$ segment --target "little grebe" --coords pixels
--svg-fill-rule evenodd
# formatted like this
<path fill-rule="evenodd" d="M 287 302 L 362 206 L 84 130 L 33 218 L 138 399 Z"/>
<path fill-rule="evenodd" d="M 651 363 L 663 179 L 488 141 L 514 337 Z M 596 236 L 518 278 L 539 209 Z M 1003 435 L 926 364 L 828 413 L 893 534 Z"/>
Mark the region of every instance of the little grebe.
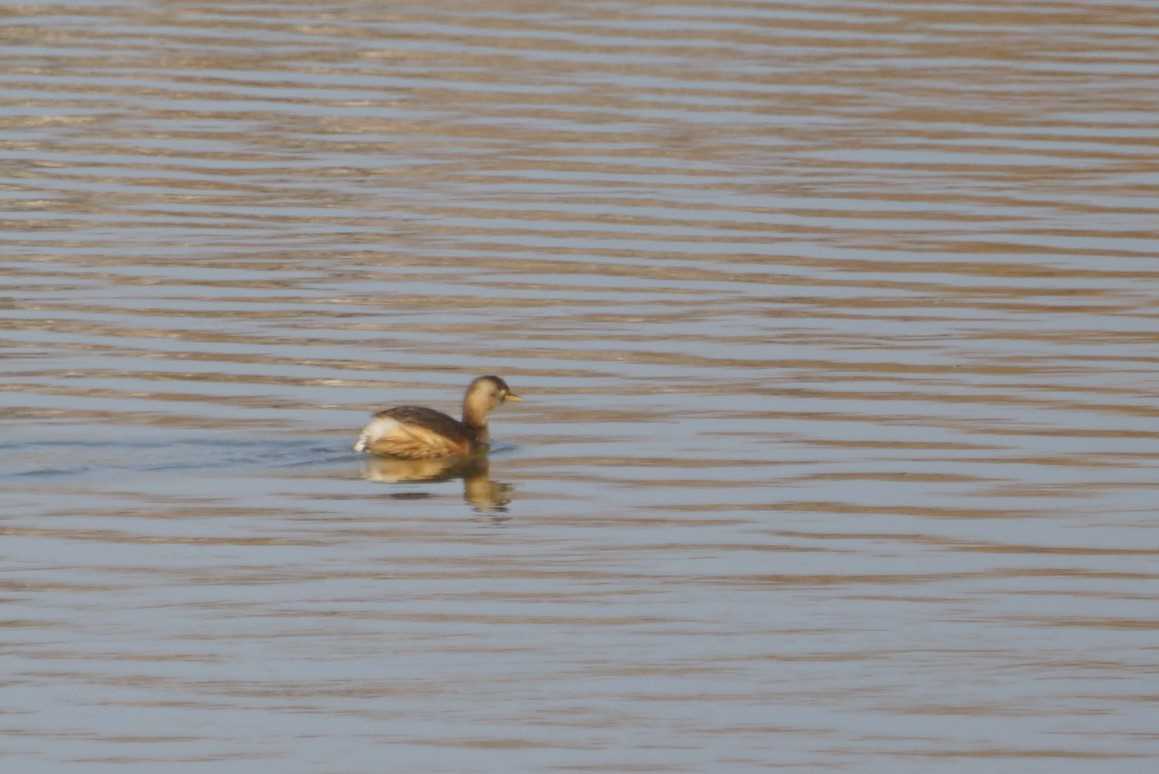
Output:
<path fill-rule="evenodd" d="M 487 422 L 489 413 L 507 400 L 520 401 L 520 397 L 513 393 L 503 379 L 490 375 L 477 378 L 468 386 L 463 403 L 463 418 L 461 422 L 442 412 L 425 407 L 401 406 L 377 412 L 371 422 L 365 426 L 353 447 L 355 451 L 408 459 L 425 459 L 469 454 L 485 448 L 490 443 Z"/>

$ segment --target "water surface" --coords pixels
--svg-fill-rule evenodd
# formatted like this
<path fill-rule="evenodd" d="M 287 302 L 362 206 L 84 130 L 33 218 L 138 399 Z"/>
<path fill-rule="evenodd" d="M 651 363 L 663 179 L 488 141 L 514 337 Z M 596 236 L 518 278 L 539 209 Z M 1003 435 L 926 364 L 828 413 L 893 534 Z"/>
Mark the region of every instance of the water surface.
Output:
<path fill-rule="evenodd" d="M 760 770 L 1141 772 L 1159 755 L 1156 503 L 1159 499 L 1159 340 L 1156 183 L 1159 35 L 1148 3 L 619 3 L 29 3 L 8 7 L 0 34 L 0 664 L 0 763 L 18 771 L 755 771 Z M 449 471 L 363 460 L 348 448 L 370 410 L 413 402 L 453 411 L 470 377 L 498 372 L 527 400 L 496 414 L 488 465 Z"/>

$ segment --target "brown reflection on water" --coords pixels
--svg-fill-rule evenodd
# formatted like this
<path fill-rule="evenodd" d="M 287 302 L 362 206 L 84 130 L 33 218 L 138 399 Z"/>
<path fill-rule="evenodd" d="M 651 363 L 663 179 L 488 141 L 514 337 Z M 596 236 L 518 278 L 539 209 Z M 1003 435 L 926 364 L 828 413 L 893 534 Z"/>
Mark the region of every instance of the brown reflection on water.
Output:
<path fill-rule="evenodd" d="M 362 476 L 368 480 L 389 484 L 424 482 L 433 483 L 459 479 L 463 480 L 463 498 L 478 512 L 505 512 L 513 497 L 513 485 L 492 480 L 490 474 L 490 461 L 484 454 L 465 458 L 453 458 L 422 460 L 407 460 L 370 456 L 362 462 Z M 406 492 L 392 495 L 397 498 L 429 496 L 421 492 Z"/>
<path fill-rule="evenodd" d="M 1159 36 L 1146 3 L 503 3 L 26 4 L 6 8 L 0 55 L 0 629 L 6 679 L 0 689 L 4 770 L 270 768 L 443 771 L 749 771 L 775 768 L 926 770 L 1141 771 L 1155 758 L 1155 504 L 1159 499 L 1155 157 Z M 507 375 L 538 399 L 494 420 L 497 453 L 469 464 L 362 460 L 347 450 L 368 409 L 395 404 L 439 405 L 473 374 Z"/>

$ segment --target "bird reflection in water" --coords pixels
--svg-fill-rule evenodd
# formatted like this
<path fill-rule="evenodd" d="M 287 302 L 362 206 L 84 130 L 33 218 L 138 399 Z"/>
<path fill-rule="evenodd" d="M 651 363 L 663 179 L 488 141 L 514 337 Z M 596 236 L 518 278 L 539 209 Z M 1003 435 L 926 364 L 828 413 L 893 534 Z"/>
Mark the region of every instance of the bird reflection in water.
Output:
<path fill-rule="evenodd" d="M 472 455 L 467 457 L 458 457 L 414 460 L 385 457 L 367 457 L 363 462 L 362 474 L 365 479 L 386 483 L 442 482 L 462 478 L 464 500 L 480 513 L 504 513 L 512 499 L 513 485 L 494 481 L 490 478 L 489 459 L 484 455 Z M 399 499 L 416 499 L 430 495 L 425 493 L 413 492 L 405 493 L 401 492 L 393 496 Z"/>

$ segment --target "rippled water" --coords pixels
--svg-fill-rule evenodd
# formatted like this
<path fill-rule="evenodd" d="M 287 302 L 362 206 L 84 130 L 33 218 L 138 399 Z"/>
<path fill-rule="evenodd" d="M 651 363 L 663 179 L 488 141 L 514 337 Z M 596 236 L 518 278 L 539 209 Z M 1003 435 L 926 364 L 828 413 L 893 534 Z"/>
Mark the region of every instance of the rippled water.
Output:
<path fill-rule="evenodd" d="M 1159 29 L 1151 3 L 479 3 L 29 3 L 7 6 L 0 32 L 0 508 L 0 764 L 14 771 L 751 771 L 774 767 L 890 771 L 1145 771 L 1159 756 L 1159 612 L 1156 608 L 1159 481 L 1159 129 Z M 467 470 L 360 459 L 349 446 L 369 411 L 402 402 L 454 409 L 469 378 L 495 372 L 528 399 L 495 415 L 492 458 Z"/>

